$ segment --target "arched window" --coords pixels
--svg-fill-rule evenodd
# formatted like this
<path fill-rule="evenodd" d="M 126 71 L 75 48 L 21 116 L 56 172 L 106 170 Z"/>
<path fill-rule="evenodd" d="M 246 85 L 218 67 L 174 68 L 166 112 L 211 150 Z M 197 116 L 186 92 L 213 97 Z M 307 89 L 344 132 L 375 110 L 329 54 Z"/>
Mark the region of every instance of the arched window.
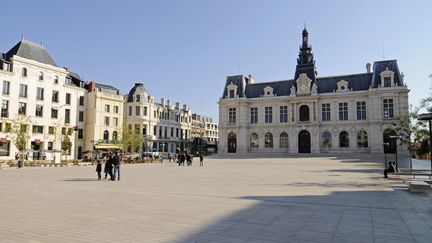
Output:
<path fill-rule="evenodd" d="M 289 147 L 289 143 L 288 134 L 284 132 L 280 134 L 280 148 L 287 148 Z"/>
<path fill-rule="evenodd" d="M 299 120 L 302 121 L 308 121 L 310 120 L 309 115 L 309 107 L 306 105 L 302 105 L 299 110 L 300 111 L 299 114 L 300 112 Z"/>
<path fill-rule="evenodd" d="M 39 72 L 39 80 L 44 80 L 44 76 L 43 72 Z"/>
<path fill-rule="evenodd" d="M 266 133 L 265 136 L 265 147 L 268 148 L 273 148 L 273 135 L 270 133 Z"/>
<path fill-rule="evenodd" d="M 344 131 L 342 131 L 339 135 L 339 141 L 340 147 L 349 147 L 349 136 L 348 132 Z"/>
<path fill-rule="evenodd" d="M 257 148 L 259 147 L 259 143 L 258 136 L 256 133 L 252 133 L 250 136 L 250 148 L 252 149 Z"/>
<path fill-rule="evenodd" d="M 22 75 L 23 77 L 27 77 L 27 68 L 23 67 L 25 68 L 22 68 Z"/>
<path fill-rule="evenodd" d="M 228 153 L 236 153 L 236 149 L 237 145 L 236 140 L 236 134 L 232 132 L 228 134 Z"/>
<path fill-rule="evenodd" d="M 360 130 L 359 132 L 358 130 L 357 137 L 357 146 L 360 147 L 368 147 L 368 136 L 367 132 L 363 131 L 365 130 Z"/>
<path fill-rule="evenodd" d="M 396 146 L 397 142 L 396 139 L 392 138 L 389 137 L 392 136 L 396 136 L 396 134 L 395 130 L 391 129 L 386 129 L 383 133 L 384 153 L 395 153 L 396 151 Z"/>
<path fill-rule="evenodd" d="M 106 130 L 105 130 L 103 135 L 103 139 L 107 141 L 109 140 L 109 132 Z"/>
<path fill-rule="evenodd" d="M 332 147 L 332 136 L 330 132 L 328 131 L 326 131 L 322 133 L 322 147 L 324 148 L 328 148 Z"/>
<path fill-rule="evenodd" d="M 59 80 L 58 76 L 55 76 L 54 81 L 55 84 L 58 84 Z"/>
<path fill-rule="evenodd" d="M 117 135 L 117 131 L 114 131 L 112 135 L 112 140 L 117 141 L 118 137 Z"/>

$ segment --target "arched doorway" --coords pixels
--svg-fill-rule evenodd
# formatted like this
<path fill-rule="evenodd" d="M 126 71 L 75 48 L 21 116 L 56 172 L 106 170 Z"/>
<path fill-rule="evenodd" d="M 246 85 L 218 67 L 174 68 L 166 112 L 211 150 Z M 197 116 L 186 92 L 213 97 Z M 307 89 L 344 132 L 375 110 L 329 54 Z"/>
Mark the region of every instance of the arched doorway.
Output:
<path fill-rule="evenodd" d="M 395 130 L 391 129 L 386 129 L 383 133 L 384 151 L 384 153 L 396 153 L 396 149 L 397 143 L 396 139 L 392 138 L 389 137 L 392 136 L 396 136 L 396 134 Z"/>
<path fill-rule="evenodd" d="M 308 131 L 304 130 L 298 134 L 298 152 L 301 153 L 310 153 L 311 149 L 311 139 L 310 134 Z"/>
<path fill-rule="evenodd" d="M 234 133 L 229 133 L 228 136 L 228 153 L 236 153 L 237 142 L 236 141 L 236 134 Z"/>
<path fill-rule="evenodd" d="M 82 159 L 82 148 L 80 145 L 78 148 L 78 153 L 77 157 L 78 159 Z"/>

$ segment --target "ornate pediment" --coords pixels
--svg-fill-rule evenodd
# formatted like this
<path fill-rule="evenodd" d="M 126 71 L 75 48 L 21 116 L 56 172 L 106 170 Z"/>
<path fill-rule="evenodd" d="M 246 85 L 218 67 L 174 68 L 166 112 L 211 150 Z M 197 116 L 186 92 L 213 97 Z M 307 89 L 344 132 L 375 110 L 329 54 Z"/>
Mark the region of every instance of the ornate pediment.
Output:
<path fill-rule="evenodd" d="M 233 82 L 232 82 L 228 85 L 227 86 L 227 97 L 225 98 L 237 98 L 237 90 L 238 86 L 233 84 Z"/>
<path fill-rule="evenodd" d="M 311 93 L 311 84 L 312 80 L 311 79 L 307 77 L 306 73 L 301 73 L 299 77 L 296 81 L 297 87 L 297 95 L 310 95 Z"/>
<path fill-rule="evenodd" d="M 268 86 L 267 86 L 263 89 L 264 92 L 263 97 L 266 97 L 275 96 L 274 91 L 274 89 L 272 87 Z"/>
<path fill-rule="evenodd" d="M 337 88 L 337 92 L 346 92 L 350 91 L 348 87 L 349 83 L 348 82 L 344 80 L 340 80 L 337 84 L 338 90 Z"/>

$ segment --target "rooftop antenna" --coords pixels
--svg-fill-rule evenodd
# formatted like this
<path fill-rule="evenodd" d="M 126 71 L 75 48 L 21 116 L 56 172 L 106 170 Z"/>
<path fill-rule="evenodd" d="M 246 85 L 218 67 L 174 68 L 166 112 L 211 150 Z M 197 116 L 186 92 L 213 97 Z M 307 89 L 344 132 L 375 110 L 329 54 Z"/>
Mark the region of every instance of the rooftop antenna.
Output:
<path fill-rule="evenodd" d="M 24 39 L 24 35 L 22 33 L 21 40 L 22 42 Z"/>

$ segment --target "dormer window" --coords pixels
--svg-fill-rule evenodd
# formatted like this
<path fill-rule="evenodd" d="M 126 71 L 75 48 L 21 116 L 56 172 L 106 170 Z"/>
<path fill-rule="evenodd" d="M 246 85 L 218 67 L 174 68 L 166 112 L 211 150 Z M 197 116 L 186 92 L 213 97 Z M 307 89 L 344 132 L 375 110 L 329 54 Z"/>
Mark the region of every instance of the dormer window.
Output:
<path fill-rule="evenodd" d="M 40 72 L 39 75 L 39 80 L 42 80 L 40 81 L 44 80 L 44 76 L 43 72 Z"/>
<path fill-rule="evenodd" d="M 386 70 L 380 73 L 381 79 L 381 87 L 390 87 L 395 86 L 394 79 L 394 72 L 387 69 L 389 68 L 387 66 Z"/>
<path fill-rule="evenodd" d="M 54 81 L 55 84 L 58 84 L 59 80 L 58 76 L 55 76 Z"/>
<path fill-rule="evenodd" d="M 141 96 L 140 95 L 136 95 L 135 98 L 135 102 L 140 102 L 141 100 Z"/>
<path fill-rule="evenodd" d="M 347 81 L 343 80 L 342 80 L 337 83 L 337 88 L 338 86 L 337 92 L 345 92 L 349 91 L 348 85 L 350 84 Z"/>
<path fill-rule="evenodd" d="M 237 86 L 235 85 L 231 82 L 231 84 L 227 86 L 228 97 L 226 98 L 237 98 Z"/>
<path fill-rule="evenodd" d="M 274 96 L 274 89 L 272 87 L 268 86 L 266 87 L 265 87 L 263 91 L 264 91 L 264 95 L 263 96 L 265 97 Z"/>
<path fill-rule="evenodd" d="M 22 77 L 27 77 L 27 70 L 24 66 L 24 68 L 22 68 Z"/>

